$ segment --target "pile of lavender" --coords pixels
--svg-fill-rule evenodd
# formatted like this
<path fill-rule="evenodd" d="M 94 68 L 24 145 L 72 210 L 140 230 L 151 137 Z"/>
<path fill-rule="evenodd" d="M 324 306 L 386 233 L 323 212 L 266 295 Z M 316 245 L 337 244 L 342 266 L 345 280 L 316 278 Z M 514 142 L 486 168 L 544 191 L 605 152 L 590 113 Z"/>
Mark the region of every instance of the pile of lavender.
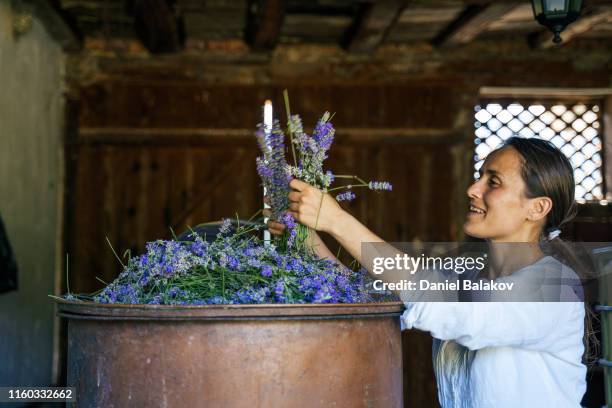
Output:
<path fill-rule="evenodd" d="M 326 192 L 346 190 L 335 196 L 338 201 L 355 199 L 354 188 L 363 187 L 373 190 L 391 190 L 391 184 L 384 182 L 366 182 L 355 176 L 336 175 L 323 169 L 323 165 L 333 141 L 335 132 L 331 122 L 331 115 L 326 112 L 316 124 L 311 136 L 305 133 L 299 116 L 290 114 L 288 100 L 285 94 L 292 165 L 286 159 L 285 135 L 277 120 L 270 130 L 261 125 L 257 128 L 256 135 L 262 154 L 256 161 L 257 170 L 267 191 L 273 219 L 283 222 L 287 227 L 284 235 L 265 242 L 258 235 L 265 227 L 265 223 L 232 226 L 231 220 L 225 220 L 215 238 L 209 241 L 193 231 L 187 240 L 160 240 L 148 243 L 144 254 L 129 258 L 116 280 L 88 298 L 102 303 L 188 305 L 274 303 L 356 303 L 373 301 L 372 292 L 367 287 L 365 269 L 354 271 L 330 260 L 318 259 L 308 243 L 309 228 L 297 223 L 286 211 L 288 204 L 289 182 L 294 178 L 300 179 Z M 330 188 L 335 179 L 348 179 L 353 183 Z M 69 294 L 66 298 L 75 299 L 75 295 Z"/>
<path fill-rule="evenodd" d="M 280 251 L 275 244 L 266 245 L 251 232 L 263 228 L 241 226 L 232 231 L 229 219 L 224 222 L 214 242 L 208 242 L 196 233 L 191 234 L 192 241 L 161 240 L 148 243 L 146 253 L 130 259 L 117 279 L 93 298 L 96 302 L 107 303 L 189 305 L 273 303 L 354 303 L 371 301 L 371 297 L 365 289 L 364 272 L 357 273 L 327 260 L 320 260 L 309 253 L 297 254 L 293 251 Z"/>

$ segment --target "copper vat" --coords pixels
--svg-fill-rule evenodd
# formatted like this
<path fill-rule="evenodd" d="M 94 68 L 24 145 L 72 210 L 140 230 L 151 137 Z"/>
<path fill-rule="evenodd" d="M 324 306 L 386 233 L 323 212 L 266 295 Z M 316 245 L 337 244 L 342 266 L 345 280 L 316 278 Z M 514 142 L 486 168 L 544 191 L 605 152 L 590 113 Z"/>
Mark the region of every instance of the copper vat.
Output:
<path fill-rule="evenodd" d="M 328 407 L 402 407 L 402 363 L 399 318 L 404 306 L 399 302 L 362 304 L 179 306 L 104 305 L 86 302 L 59 301 L 59 314 L 68 320 L 68 385 L 76 388 L 76 406 L 83 407 Z"/>

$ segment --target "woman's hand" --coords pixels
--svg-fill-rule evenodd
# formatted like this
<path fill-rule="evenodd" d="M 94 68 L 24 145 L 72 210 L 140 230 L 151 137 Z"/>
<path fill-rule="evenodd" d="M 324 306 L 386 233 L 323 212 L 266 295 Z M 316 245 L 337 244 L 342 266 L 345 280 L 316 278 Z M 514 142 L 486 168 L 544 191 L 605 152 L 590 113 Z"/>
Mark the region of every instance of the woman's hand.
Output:
<path fill-rule="evenodd" d="M 308 239 L 307 241 L 310 248 L 312 248 L 319 259 L 327 259 L 340 264 L 341 263 L 330 250 L 323 241 L 316 231 L 309 229 L 308 232 Z M 286 229 L 286 226 L 282 223 L 272 220 L 268 220 L 267 223 L 268 229 L 273 236 L 281 236 Z M 271 209 L 263 209 L 262 214 L 263 212 L 264 217 L 271 217 Z"/>
<path fill-rule="evenodd" d="M 338 219 L 344 212 L 336 200 L 329 193 L 324 193 L 320 190 L 300 180 L 295 179 L 290 182 L 290 187 L 295 191 L 289 192 L 289 201 L 290 199 L 289 211 L 297 221 L 306 226 L 318 231 L 331 232 L 334 221 Z"/>
<path fill-rule="evenodd" d="M 269 219 L 267 222 L 268 229 L 272 235 L 279 236 L 281 236 L 284 232 L 286 228 L 287 227 L 283 224 L 277 221 Z M 262 214 L 266 217 L 270 217 L 272 214 L 270 209 L 263 209 Z"/>

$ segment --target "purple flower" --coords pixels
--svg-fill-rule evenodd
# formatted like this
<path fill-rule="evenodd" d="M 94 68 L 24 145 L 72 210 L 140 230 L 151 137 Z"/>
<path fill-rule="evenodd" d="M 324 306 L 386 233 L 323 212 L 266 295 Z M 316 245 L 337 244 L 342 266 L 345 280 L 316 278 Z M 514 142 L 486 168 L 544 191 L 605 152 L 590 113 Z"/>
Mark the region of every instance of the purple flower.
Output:
<path fill-rule="evenodd" d="M 356 197 L 354 193 L 350 190 L 343 193 L 341 193 L 336 196 L 336 200 L 339 201 L 352 201 Z"/>
<path fill-rule="evenodd" d="M 294 229 L 297 225 L 297 224 L 293 216 L 288 212 L 286 212 L 283 216 L 281 220 L 281 221 L 287 228 L 288 229 Z"/>
<path fill-rule="evenodd" d="M 227 218 L 225 219 L 223 219 L 222 223 L 219 229 L 219 233 L 223 235 L 227 234 L 230 232 L 231 226 L 231 219 Z"/>
<path fill-rule="evenodd" d="M 259 157 L 256 158 L 256 163 L 257 171 L 259 175 L 262 179 L 272 179 L 274 176 L 274 172 L 273 170 L 265 160 Z"/>
<path fill-rule="evenodd" d="M 281 129 L 279 122 L 276 120 L 273 125 L 272 131 L 263 140 L 261 126 L 256 134 L 263 156 L 257 159 L 257 170 L 261 178 L 269 199 L 272 212 L 272 218 L 277 220 L 280 215 L 288 206 L 288 201 L 289 183 L 291 180 L 291 176 L 288 172 L 288 166 L 285 157 L 285 153 L 284 134 Z"/>
<path fill-rule="evenodd" d="M 331 122 L 327 122 L 327 116 L 330 115 L 326 113 L 317 124 L 313 132 L 313 138 L 319 145 L 322 149 L 326 151 L 330 148 L 334 138 L 335 131 Z"/>
<path fill-rule="evenodd" d="M 272 267 L 268 265 L 264 265 L 261 269 L 261 274 L 262 276 L 267 278 L 271 277 L 273 272 Z"/>
<path fill-rule="evenodd" d="M 275 286 L 274 291 L 277 301 L 284 301 L 285 297 L 284 295 L 285 287 L 285 282 L 281 279 L 280 279 L 276 282 Z"/>
<path fill-rule="evenodd" d="M 392 186 L 391 184 L 387 182 L 375 181 L 370 181 L 368 185 L 369 189 L 373 190 L 384 191 L 392 191 Z"/>
<path fill-rule="evenodd" d="M 195 242 L 191 245 L 190 249 L 193 255 L 200 257 L 204 256 L 208 247 L 208 243 L 204 242 L 199 236 L 197 237 Z"/>

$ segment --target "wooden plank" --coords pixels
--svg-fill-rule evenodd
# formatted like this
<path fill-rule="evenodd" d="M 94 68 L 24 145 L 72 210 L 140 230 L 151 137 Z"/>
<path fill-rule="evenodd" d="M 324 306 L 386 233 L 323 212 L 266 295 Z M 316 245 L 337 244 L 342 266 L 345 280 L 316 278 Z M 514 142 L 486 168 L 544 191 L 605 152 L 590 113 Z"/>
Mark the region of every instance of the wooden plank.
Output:
<path fill-rule="evenodd" d="M 561 34 L 562 42 L 557 45 L 552 41 L 553 35 L 548 29 L 538 34 L 532 42 L 533 45 L 537 48 L 546 49 L 558 46 L 562 46 L 601 25 L 606 23 L 612 19 L 612 9 L 608 8 L 595 10 L 590 13 L 582 16 L 576 21 L 567 26 L 565 30 Z"/>
<path fill-rule="evenodd" d="M 182 83 L 144 83 L 125 81 L 111 81 L 81 89 L 82 98 L 80 128 L 145 128 L 176 129 L 180 128 L 233 129 L 253 129 L 261 120 L 261 107 L 265 99 L 272 99 L 277 113 L 283 114 L 282 85 L 266 86 L 210 86 L 192 82 Z M 450 92 L 446 84 L 429 83 L 425 87 L 418 85 L 374 85 L 362 84 L 340 85 L 302 85 L 289 87 L 293 111 L 301 114 L 306 125 L 312 124 L 326 110 L 335 112 L 334 123 L 337 127 L 370 128 L 440 129 L 453 127 L 456 113 L 453 108 L 456 98 L 460 97 L 456 89 Z"/>
<path fill-rule="evenodd" d="M 612 88 L 552 88 L 540 87 L 536 88 L 522 87 L 481 87 L 479 93 L 481 96 L 491 98 L 515 97 L 520 98 L 538 97 L 545 98 L 555 98 L 590 99 L 604 97 L 612 95 Z"/>
<path fill-rule="evenodd" d="M 254 50 L 270 50 L 274 48 L 278 41 L 285 16 L 286 6 L 286 0 L 251 0 L 249 4 L 249 13 L 247 19 L 247 26 L 245 32 L 245 40 Z"/>
<path fill-rule="evenodd" d="M 184 208 L 177 216 L 173 218 L 170 224 L 174 230 L 182 226 L 186 219 L 201 205 L 212 198 L 211 192 L 217 188 L 222 183 L 227 180 L 232 172 L 236 172 L 237 169 L 245 167 L 246 166 L 239 166 L 244 163 L 245 155 L 244 150 L 236 154 L 231 162 L 221 164 L 217 170 L 215 177 L 209 181 L 206 185 L 193 199 L 186 203 Z"/>
<path fill-rule="evenodd" d="M 376 2 L 364 4 L 354 23 L 348 30 L 342 45 L 351 53 L 358 53 L 365 54 L 372 53 L 384 40 L 387 34 L 395 23 L 406 6 L 410 2 L 406 0 L 380 0 Z"/>
<path fill-rule="evenodd" d="M 281 33 L 282 42 L 292 41 L 322 43 L 338 43 L 346 31 L 352 23 L 353 19 L 350 16 L 302 14 L 288 14 L 285 19 Z M 317 26 L 316 30 L 312 29 Z"/>
<path fill-rule="evenodd" d="M 255 146 L 254 129 L 169 129 L 147 128 L 82 128 L 80 132 L 78 141 L 72 143 L 79 145 L 131 145 L 182 146 L 215 146 L 232 145 Z M 438 142 L 445 142 L 456 137 L 454 131 L 448 128 L 355 128 L 336 127 L 336 143 L 351 143 L 356 142 L 365 143 L 369 142 L 402 143 L 408 141 L 433 143 Z"/>
<path fill-rule="evenodd" d="M 479 4 L 468 5 L 460 15 L 442 31 L 439 34 L 432 43 L 437 46 L 459 45 L 469 43 L 480 34 L 488 29 L 488 27 L 521 4 L 518 2 L 507 2 L 509 3 Z"/>

